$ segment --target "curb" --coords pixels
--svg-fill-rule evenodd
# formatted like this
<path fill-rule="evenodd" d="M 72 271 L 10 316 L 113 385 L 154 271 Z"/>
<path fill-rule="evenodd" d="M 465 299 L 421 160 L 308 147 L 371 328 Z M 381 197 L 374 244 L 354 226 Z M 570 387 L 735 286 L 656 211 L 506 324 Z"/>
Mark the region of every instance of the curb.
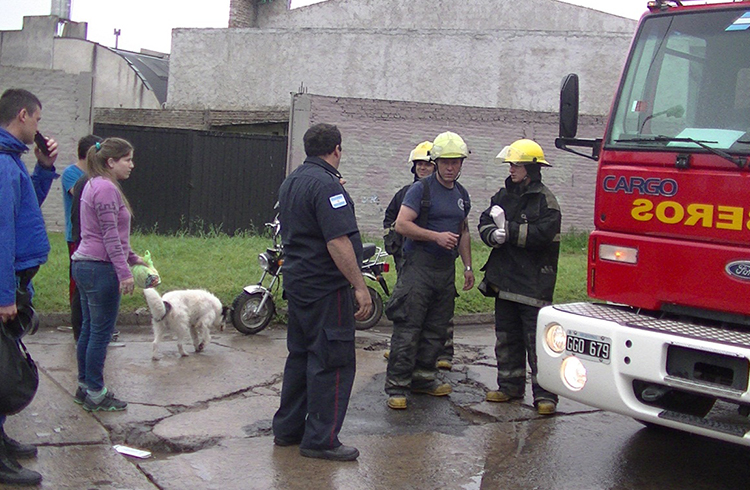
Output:
<path fill-rule="evenodd" d="M 149 311 L 138 311 L 132 312 L 119 312 L 117 324 L 122 325 L 151 328 L 151 316 Z M 40 313 L 40 328 L 56 328 L 60 326 L 70 326 L 71 322 L 70 313 L 55 312 L 57 313 Z M 473 313 L 454 317 L 453 321 L 454 325 L 489 324 L 494 324 L 494 313 Z M 391 322 L 384 317 L 376 324 L 379 326 L 392 326 Z"/>
<path fill-rule="evenodd" d="M 118 314 L 117 325 L 123 325 L 145 327 L 151 328 L 151 316 L 149 312 L 121 312 Z M 55 328 L 61 326 L 71 326 L 71 320 L 70 313 L 54 312 L 56 313 L 40 313 L 40 328 Z"/>

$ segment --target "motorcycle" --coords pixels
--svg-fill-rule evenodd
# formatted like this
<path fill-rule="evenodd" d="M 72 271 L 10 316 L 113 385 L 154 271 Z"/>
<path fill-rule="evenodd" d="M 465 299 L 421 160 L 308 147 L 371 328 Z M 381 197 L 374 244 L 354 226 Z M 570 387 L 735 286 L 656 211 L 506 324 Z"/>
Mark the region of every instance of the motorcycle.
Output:
<path fill-rule="evenodd" d="M 275 313 L 275 307 L 272 294 L 275 286 L 279 284 L 284 257 L 280 234 L 281 226 L 277 216 L 273 222 L 264 224 L 271 231 L 272 239 L 272 246 L 266 249 L 266 251 L 258 255 L 258 261 L 263 272 L 258 284 L 246 286 L 240 294 L 233 301 L 230 316 L 232 323 L 237 330 L 244 334 L 254 334 L 260 332 L 269 324 Z M 267 288 L 262 285 L 268 275 L 272 278 Z"/>
<path fill-rule="evenodd" d="M 281 225 L 277 216 L 273 222 L 264 224 L 271 231 L 272 239 L 272 246 L 258 256 L 258 261 L 263 272 L 258 283 L 246 286 L 243 290 L 234 300 L 230 309 L 230 316 L 232 323 L 237 330 L 244 334 L 255 334 L 267 327 L 275 313 L 275 306 L 273 298 L 273 291 L 280 283 L 284 258 L 283 246 L 280 235 Z M 385 260 L 388 254 L 374 244 L 369 243 L 363 245 L 363 260 L 361 268 L 364 277 L 379 284 L 386 295 L 390 294 L 385 280 L 382 274 L 389 271 L 389 265 Z M 381 295 L 373 288 L 368 286 L 373 305 L 371 314 L 364 320 L 355 322 L 356 329 L 360 330 L 369 329 L 379 321 L 383 313 L 383 301 Z M 267 277 L 271 278 L 267 287 L 263 285 Z"/>
<path fill-rule="evenodd" d="M 388 287 L 382 273 L 389 272 L 390 266 L 385 260 L 389 254 L 379 247 L 372 243 L 363 244 L 363 261 L 361 265 L 361 270 L 364 277 L 379 284 L 386 296 L 390 295 Z M 363 320 L 355 320 L 355 326 L 357 330 L 366 330 L 377 324 L 382 316 L 384 307 L 382 297 L 375 289 L 368 285 L 367 287 L 371 297 L 372 303 L 372 309 L 370 315 Z M 355 300 L 355 311 L 358 308 Z"/>

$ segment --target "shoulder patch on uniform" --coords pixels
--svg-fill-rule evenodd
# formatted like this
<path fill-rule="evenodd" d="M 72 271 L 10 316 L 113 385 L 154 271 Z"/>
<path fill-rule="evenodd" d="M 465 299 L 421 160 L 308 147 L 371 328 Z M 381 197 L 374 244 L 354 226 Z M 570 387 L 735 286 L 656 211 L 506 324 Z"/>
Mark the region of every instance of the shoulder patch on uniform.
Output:
<path fill-rule="evenodd" d="M 331 205 L 333 209 L 335 209 L 346 206 L 347 204 L 346 200 L 343 194 L 339 194 L 329 197 L 329 200 Z"/>

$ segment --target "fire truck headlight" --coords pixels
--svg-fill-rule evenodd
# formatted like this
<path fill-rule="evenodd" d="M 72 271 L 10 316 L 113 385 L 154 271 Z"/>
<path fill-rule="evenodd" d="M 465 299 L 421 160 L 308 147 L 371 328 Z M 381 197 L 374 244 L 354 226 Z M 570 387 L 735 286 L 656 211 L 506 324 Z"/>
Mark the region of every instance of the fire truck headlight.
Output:
<path fill-rule="evenodd" d="M 553 352 L 558 354 L 564 351 L 566 344 L 566 334 L 562 326 L 557 323 L 553 322 L 547 325 L 544 338 L 546 346 Z"/>
<path fill-rule="evenodd" d="M 570 356 L 563 360 L 560 368 L 562 380 L 567 388 L 573 391 L 580 391 L 585 385 L 587 381 L 587 371 L 581 360 L 574 356 Z"/>

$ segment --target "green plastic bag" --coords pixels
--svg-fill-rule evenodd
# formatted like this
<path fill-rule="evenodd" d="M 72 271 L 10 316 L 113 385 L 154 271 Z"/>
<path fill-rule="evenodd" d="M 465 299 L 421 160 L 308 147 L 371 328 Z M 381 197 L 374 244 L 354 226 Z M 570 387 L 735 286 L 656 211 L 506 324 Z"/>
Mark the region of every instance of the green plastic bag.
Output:
<path fill-rule="evenodd" d="M 143 289 L 155 287 L 162 283 L 157 269 L 154 267 L 150 252 L 147 250 L 142 257 L 147 266 L 137 264 L 130 267 L 135 281 L 135 285 Z"/>

